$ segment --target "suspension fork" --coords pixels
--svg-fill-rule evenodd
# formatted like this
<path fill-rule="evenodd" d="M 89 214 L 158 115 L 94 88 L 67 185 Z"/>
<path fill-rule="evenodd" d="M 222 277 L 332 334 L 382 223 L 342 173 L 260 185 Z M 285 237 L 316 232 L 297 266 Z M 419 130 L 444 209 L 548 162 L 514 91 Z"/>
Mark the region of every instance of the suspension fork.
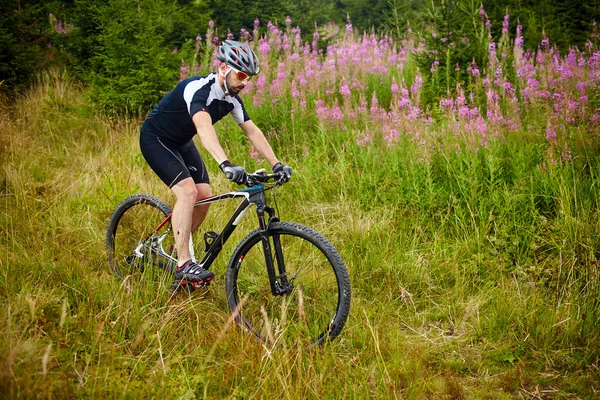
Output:
<path fill-rule="evenodd" d="M 276 296 L 279 295 L 289 294 L 293 288 L 292 284 L 288 282 L 285 267 L 285 263 L 281 246 L 280 236 L 277 234 L 272 235 L 273 246 L 269 239 L 269 228 L 272 222 L 276 222 L 278 220 L 273 209 L 262 204 L 257 204 L 257 214 L 261 230 L 260 234 L 264 252 L 266 265 L 272 294 Z M 276 273 L 274 261 L 276 259 L 278 276 Z M 265 221 L 265 212 L 268 216 L 268 221 Z M 275 254 L 275 258 L 273 256 L 273 251 Z"/>

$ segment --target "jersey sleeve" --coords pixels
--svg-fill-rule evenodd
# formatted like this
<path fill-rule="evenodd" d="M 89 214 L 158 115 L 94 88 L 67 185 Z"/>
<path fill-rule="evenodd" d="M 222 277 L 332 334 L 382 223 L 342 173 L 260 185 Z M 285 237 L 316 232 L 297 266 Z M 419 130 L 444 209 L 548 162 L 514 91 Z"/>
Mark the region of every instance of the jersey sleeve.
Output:
<path fill-rule="evenodd" d="M 190 103 L 189 110 L 190 117 L 192 117 L 198 112 L 203 111 L 208 112 L 208 105 L 207 105 L 210 92 L 210 85 L 205 85 L 197 90 L 194 94 L 192 98 Z"/>
<path fill-rule="evenodd" d="M 233 103 L 234 106 L 232 112 L 231 110 L 231 114 L 235 120 L 237 124 L 240 124 L 247 121 L 251 119 L 247 112 L 241 99 L 237 94 L 234 98 L 235 100 Z"/>

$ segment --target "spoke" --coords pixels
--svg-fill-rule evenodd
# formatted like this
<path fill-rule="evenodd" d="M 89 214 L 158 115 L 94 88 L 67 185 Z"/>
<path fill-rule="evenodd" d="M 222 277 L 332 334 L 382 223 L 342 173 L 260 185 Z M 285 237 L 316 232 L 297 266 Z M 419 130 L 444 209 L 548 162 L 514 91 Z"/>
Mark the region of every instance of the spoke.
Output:
<path fill-rule="evenodd" d="M 281 249 L 274 256 L 277 260 L 277 267 L 281 266 L 284 260 L 288 282 L 293 283 L 293 289 L 288 295 L 272 296 L 264 262 L 264 250 L 259 242 L 245 254 L 237 278 L 238 297 L 249 296 L 240 314 L 245 320 L 245 324 L 256 334 L 264 337 L 269 324 L 275 332 L 286 333 L 284 341 L 292 343 L 298 340 L 304 343 L 316 341 L 327 331 L 330 321 L 334 318 L 338 305 L 338 285 L 332 266 L 327 257 L 319 248 L 302 237 L 286 234 L 279 234 Z"/>

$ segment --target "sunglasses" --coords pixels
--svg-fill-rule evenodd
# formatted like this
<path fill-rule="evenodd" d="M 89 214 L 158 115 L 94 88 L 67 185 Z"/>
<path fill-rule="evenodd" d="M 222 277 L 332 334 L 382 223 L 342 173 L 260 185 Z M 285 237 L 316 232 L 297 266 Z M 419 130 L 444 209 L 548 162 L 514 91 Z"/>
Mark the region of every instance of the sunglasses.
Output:
<path fill-rule="evenodd" d="M 228 66 L 230 69 L 236 73 L 237 77 L 240 81 L 247 80 L 245 79 L 249 80 L 253 77 L 249 75 L 230 66 Z"/>

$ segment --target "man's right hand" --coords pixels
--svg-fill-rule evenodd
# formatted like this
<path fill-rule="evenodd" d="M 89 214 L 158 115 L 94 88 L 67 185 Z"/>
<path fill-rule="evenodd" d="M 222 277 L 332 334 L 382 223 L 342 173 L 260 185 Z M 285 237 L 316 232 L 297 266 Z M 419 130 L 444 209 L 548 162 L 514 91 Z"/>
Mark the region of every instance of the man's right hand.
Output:
<path fill-rule="evenodd" d="M 221 169 L 229 181 L 239 184 L 244 184 L 247 180 L 247 174 L 244 168 L 240 166 L 233 164 L 228 160 L 226 160 L 219 165 Z"/>

